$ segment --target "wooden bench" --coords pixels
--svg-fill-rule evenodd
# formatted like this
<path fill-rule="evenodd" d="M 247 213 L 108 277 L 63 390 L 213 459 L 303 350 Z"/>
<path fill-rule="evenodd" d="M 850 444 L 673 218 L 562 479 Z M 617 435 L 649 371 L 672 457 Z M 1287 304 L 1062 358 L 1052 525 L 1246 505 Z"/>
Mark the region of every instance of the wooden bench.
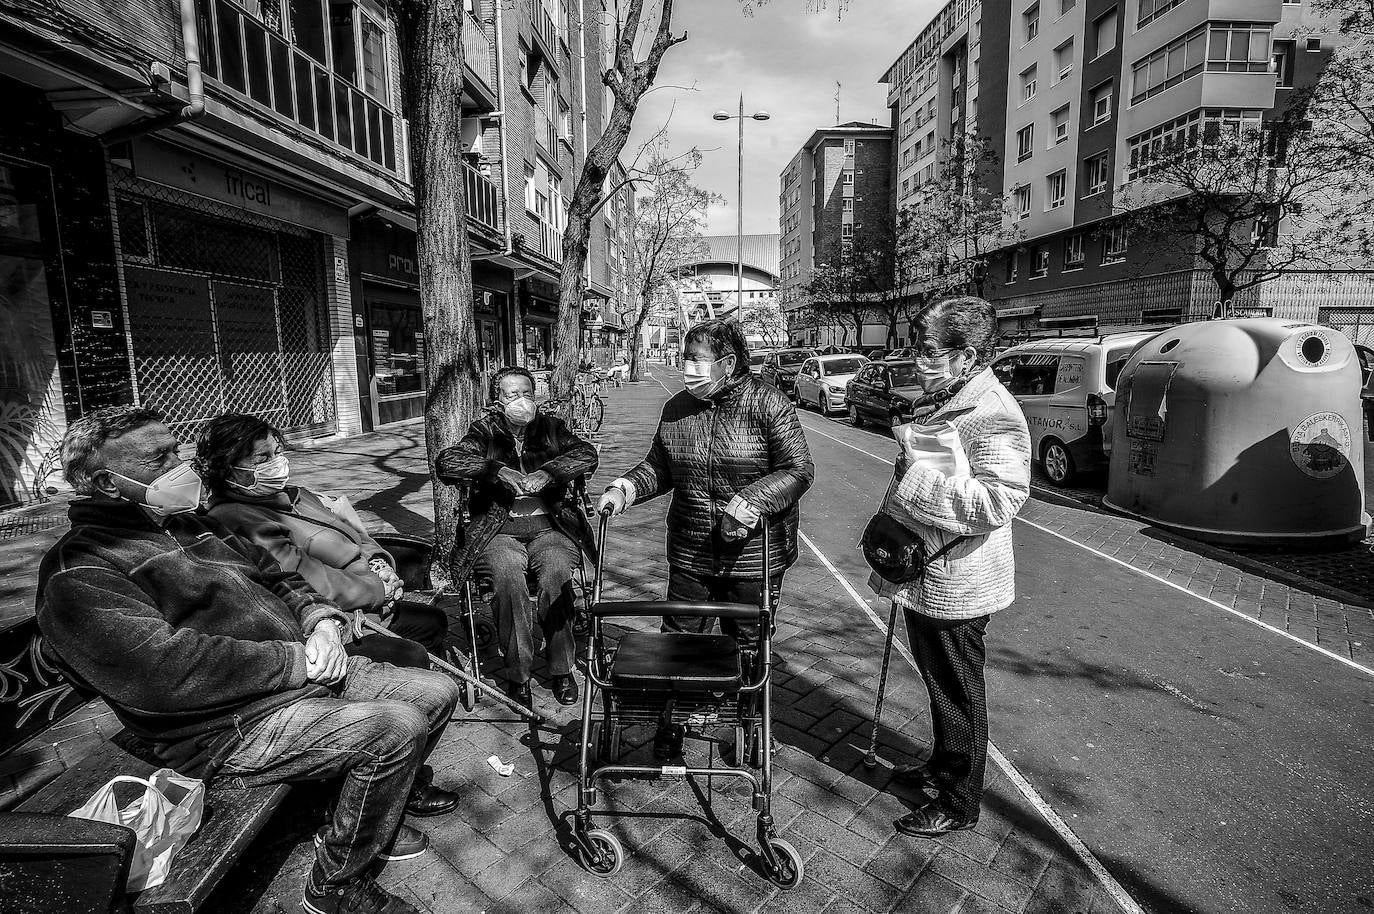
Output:
<path fill-rule="evenodd" d="M 144 744 L 123 730 L 78 763 L 71 766 L 9 812 L 0 812 L 0 910 L 14 914 L 134 910 L 143 914 L 188 914 L 200 908 L 223 876 L 242 855 L 290 789 L 285 785 L 243 789 L 213 786 L 207 788 L 201 827 L 175 859 L 166 882 L 127 898 L 124 889 L 134 837 L 130 829 L 67 817 L 112 777 L 122 774 L 146 777 L 159 766 L 149 758 Z M 0 755 L 5 755 L 86 705 L 91 696 L 79 694 L 43 654 L 36 620 L 31 618 L 0 632 Z"/>

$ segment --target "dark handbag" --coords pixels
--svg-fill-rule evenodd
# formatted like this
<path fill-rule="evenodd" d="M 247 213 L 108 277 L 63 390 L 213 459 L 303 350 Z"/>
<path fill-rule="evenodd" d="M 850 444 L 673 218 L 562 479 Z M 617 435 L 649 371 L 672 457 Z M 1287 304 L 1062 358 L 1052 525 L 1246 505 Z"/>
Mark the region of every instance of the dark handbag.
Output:
<path fill-rule="evenodd" d="M 891 584 L 907 584 L 920 578 L 928 564 L 942 557 L 968 536 L 959 536 L 928 557 L 923 539 L 885 511 L 879 511 L 869 521 L 861 537 L 860 544 L 865 560 L 879 577 Z"/>

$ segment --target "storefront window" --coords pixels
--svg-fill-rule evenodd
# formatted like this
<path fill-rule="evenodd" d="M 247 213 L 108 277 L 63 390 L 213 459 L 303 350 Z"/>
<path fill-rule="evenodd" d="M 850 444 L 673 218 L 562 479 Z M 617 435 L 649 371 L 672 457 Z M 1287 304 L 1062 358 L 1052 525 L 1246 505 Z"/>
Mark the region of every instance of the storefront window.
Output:
<path fill-rule="evenodd" d="M 544 324 L 528 324 L 525 329 L 526 366 L 532 369 L 541 369 L 546 367 L 551 363 L 552 347 L 551 326 Z"/>
<path fill-rule="evenodd" d="M 418 393 L 424 391 L 425 342 L 421 321 L 421 311 L 418 307 L 371 302 L 369 306 L 372 326 L 373 367 L 377 380 L 377 393 L 382 397 Z"/>

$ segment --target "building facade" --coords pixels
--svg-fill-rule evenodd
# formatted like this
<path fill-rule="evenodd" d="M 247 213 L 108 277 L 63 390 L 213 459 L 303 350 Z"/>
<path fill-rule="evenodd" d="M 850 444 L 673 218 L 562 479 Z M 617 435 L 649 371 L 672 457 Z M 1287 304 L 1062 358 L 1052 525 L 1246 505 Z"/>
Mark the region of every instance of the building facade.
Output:
<path fill-rule="evenodd" d="M 780 177 L 780 232 L 778 244 L 780 299 L 787 316 L 792 343 L 823 346 L 837 341 L 834 328 L 813 326 L 803 318 L 807 300 L 805 289 L 821 265 L 838 265 L 851 245 L 879 238 L 893 223 L 894 128 L 856 121 L 816 130 L 786 166 Z M 864 327 L 864 342 L 877 335 L 880 346 L 887 332 L 876 324 Z"/>
<path fill-rule="evenodd" d="M 0 368 L 0 506 L 32 501 L 56 477 L 54 447 L 69 420 L 97 407 L 126 402 L 157 406 L 183 436 L 224 411 L 260 414 L 297 439 L 350 434 L 422 414 L 427 353 L 420 305 L 406 118 L 401 106 L 402 55 L 387 5 L 373 0 L 199 0 L 189 3 L 0 0 L 0 84 L 12 108 L 0 140 Z M 605 116 L 599 78 L 602 12 L 555 0 L 468 2 L 463 37 L 466 72 L 462 105 L 465 178 L 482 371 L 511 362 L 541 366 L 550 360 L 565 199 Z M 611 240 L 631 199 L 627 188 L 595 221 L 587 278 L 599 335 L 615 322 L 619 271 Z"/>

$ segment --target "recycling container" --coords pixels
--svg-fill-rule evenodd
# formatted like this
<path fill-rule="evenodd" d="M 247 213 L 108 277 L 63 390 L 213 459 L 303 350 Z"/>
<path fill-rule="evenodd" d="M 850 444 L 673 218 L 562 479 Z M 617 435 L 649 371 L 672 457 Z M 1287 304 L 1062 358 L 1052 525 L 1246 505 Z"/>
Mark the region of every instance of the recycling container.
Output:
<path fill-rule="evenodd" d="M 1353 343 L 1334 329 L 1281 319 L 1257 318 L 1191 323 L 1157 334 L 1132 353 L 1118 378 L 1106 503 L 1111 507 L 1201 539 L 1233 544 L 1284 545 L 1354 540 L 1364 536 L 1369 519 L 1364 509 L 1360 389 L 1361 373 Z"/>

